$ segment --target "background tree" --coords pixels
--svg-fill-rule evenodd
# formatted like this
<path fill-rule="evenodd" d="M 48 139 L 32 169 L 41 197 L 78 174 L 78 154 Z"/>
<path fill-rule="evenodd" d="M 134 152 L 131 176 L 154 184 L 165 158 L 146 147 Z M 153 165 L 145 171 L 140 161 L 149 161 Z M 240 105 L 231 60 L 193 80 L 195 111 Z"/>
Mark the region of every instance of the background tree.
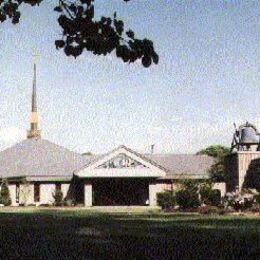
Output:
<path fill-rule="evenodd" d="M 230 153 L 230 148 L 220 145 L 212 145 L 208 147 L 197 152 L 197 154 L 202 155 L 207 155 L 216 158 L 216 159 L 223 158 Z"/>
<path fill-rule="evenodd" d="M 223 182 L 227 180 L 227 174 L 225 170 L 225 157 L 230 153 L 230 149 L 227 147 L 219 145 L 212 145 L 208 147 L 199 151 L 197 154 L 202 155 L 204 154 L 210 156 L 214 158 L 216 162 L 212 165 L 209 171 L 211 179 L 214 182 Z"/>
<path fill-rule="evenodd" d="M 11 205 L 11 199 L 9 190 L 8 183 L 7 179 L 3 179 L 2 182 L 1 186 L 0 199 L 0 204 L 4 204 L 2 205 L 7 206 Z"/>
<path fill-rule="evenodd" d="M 148 67 L 153 63 L 157 64 L 159 60 L 158 54 L 154 50 L 153 42 L 148 39 L 140 39 L 136 38 L 135 34 L 131 29 L 125 30 L 124 22 L 117 17 L 116 11 L 111 18 L 103 16 L 99 19 L 95 19 L 95 0 L 79 0 L 75 1 L 67 0 L 55 0 L 58 4 L 53 10 L 61 14 L 59 15 L 58 22 L 62 29 L 62 38 L 55 41 L 56 49 L 63 49 L 66 55 L 69 56 L 78 57 L 84 50 L 91 52 L 96 55 L 106 55 L 115 51 L 117 57 L 128 63 L 134 62 L 137 60 L 141 60 L 144 67 Z M 21 15 L 20 8 L 22 4 L 28 4 L 32 6 L 40 5 L 44 0 L 0 0 L 0 22 L 3 22 L 10 18 L 13 24 L 19 23 Z M 122 1 L 128 2 L 131 0 L 123 0 Z"/>

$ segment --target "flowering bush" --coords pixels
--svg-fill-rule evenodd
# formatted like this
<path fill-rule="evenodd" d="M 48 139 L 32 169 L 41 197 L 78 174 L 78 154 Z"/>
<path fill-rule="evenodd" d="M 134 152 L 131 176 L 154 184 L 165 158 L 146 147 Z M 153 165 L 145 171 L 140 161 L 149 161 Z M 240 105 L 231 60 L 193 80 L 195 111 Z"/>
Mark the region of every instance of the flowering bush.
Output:
<path fill-rule="evenodd" d="M 246 193 L 235 191 L 237 192 L 227 193 L 224 199 L 224 203 L 225 207 L 232 207 L 234 210 L 239 211 L 240 211 L 248 209 L 252 207 L 255 201 L 254 194 L 250 193 Z"/>

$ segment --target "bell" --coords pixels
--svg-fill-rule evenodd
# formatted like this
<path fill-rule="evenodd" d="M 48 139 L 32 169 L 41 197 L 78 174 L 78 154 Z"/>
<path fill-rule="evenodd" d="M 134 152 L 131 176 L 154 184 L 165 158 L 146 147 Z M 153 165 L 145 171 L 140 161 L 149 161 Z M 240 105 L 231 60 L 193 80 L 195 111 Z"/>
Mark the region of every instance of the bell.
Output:
<path fill-rule="evenodd" d="M 254 128 L 250 127 L 251 126 L 247 126 L 241 129 L 241 143 L 246 144 L 258 144 L 259 142 L 259 138 Z"/>

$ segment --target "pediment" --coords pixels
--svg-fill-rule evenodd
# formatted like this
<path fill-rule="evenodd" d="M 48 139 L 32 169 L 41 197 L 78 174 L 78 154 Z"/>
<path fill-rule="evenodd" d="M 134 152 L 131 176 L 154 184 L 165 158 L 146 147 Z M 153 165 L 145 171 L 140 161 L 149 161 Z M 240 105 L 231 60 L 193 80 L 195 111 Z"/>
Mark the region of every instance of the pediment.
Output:
<path fill-rule="evenodd" d="M 116 149 L 93 161 L 88 165 L 81 169 L 75 174 L 80 177 L 96 178 L 101 177 L 162 177 L 166 175 L 166 170 L 151 160 L 148 159 L 142 155 L 124 146 L 121 146 Z"/>
<path fill-rule="evenodd" d="M 124 153 L 121 153 L 116 156 L 104 162 L 95 168 L 100 169 L 109 169 L 113 168 L 113 169 L 132 168 L 149 168 L 140 162 L 134 159 Z"/>

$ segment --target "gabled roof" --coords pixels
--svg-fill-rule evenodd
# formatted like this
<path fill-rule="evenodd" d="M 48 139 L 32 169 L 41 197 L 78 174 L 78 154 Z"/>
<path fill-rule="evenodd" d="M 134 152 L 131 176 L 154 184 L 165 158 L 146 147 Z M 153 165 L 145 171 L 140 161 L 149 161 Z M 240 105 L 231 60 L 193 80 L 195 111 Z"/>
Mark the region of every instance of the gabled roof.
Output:
<path fill-rule="evenodd" d="M 82 167 L 84 168 L 94 164 L 99 161 L 108 156 L 111 154 L 113 154 L 120 150 L 124 150 L 130 153 L 136 155 L 134 156 L 140 157 L 140 158 L 148 163 L 152 164 L 154 166 L 159 168 L 164 171 L 167 171 L 167 169 L 162 166 L 154 161 L 145 156 L 144 155 L 137 152 L 123 145 L 121 145 L 111 151 L 105 154 L 101 155 L 88 156 L 89 161 L 88 162 L 87 164 Z"/>
<path fill-rule="evenodd" d="M 108 156 L 113 154 L 121 149 L 133 154 L 145 161 L 153 165 L 161 170 L 166 173 L 165 176 L 159 177 L 162 179 L 182 179 L 186 178 L 199 179 L 204 179 L 209 177 L 209 169 L 215 162 L 214 158 L 210 157 L 206 155 L 184 154 L 141 154 L 127 147 L 122 145 L 113 150 L 106 154 L 97 156 L 89 157 L 89 162 L 76 172 L 78 172 L 94 165 L 101 161 Z"/>
<path fill-rule="evenodd" d="M 81 168 L 74 172 L 76 175 L 83 178 L 87 177 L 87 178 L 110 177 L 162 177 L 166 175 L 166 169 L 152 160 L 138 153 L 123 145 L 121 145 L 115 149 L 103 155 L 99 156 L 94 159 L 89 161 L 89 163 L 85 165 Z M 139 163 L 146 168 L 139 169 L 141 168 L 136 169 L 135 167 L 113 167 L 105 168 L 99 166 L 110 161 L 114 159 L 121 154 L 123 154 Z M 124 172 L 124 174 L 121 173 Z"/>
<path fill-rule="evenodd" d="M 0 178 L 25 177 L 50 177 L 54 178 L 65 177 L 72 178 L 74 170 L 79 168 L 88 163 L 89 159 L 84 157 L 81 155 L 72 151 L 43 139 L 27 139 L 1 152 L 0 153 Z"/>

